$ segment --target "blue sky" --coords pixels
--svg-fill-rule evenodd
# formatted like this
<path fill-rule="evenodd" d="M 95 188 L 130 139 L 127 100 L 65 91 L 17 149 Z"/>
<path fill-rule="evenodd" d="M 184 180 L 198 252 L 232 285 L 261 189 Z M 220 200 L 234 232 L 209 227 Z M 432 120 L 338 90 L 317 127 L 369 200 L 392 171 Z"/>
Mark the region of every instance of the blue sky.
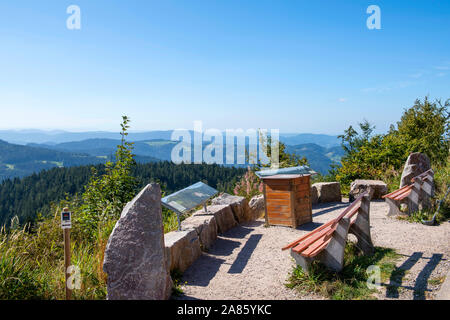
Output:
<path fill-rule="evenodd" d="M 283 132 L 302 132 L 338 134 L 348 127 L 366 119 L 375 124 L 378 132 L 385 132 L 417 98 L 450 98 L 450 1 L 260 1 L 247 0 L 125 1 L 80 0 L 64 1 L 9 0 L 0 2 L 0 129 L 24 128 L 61 129 L 72 131 L 101 130 L 117 130 L 122 114 L 131 116 L 133 130 L 154 130 L 180 128 L 192 129 L 194 120 L 203 120 L 203 128 L 256 128 L 279 129 Z M 66 29 L 67 7 L 73 3 L 81 8 L 81 30 Z M 368 30 L 366 8 L 373 3 L 381 8 L 381 30 Z"/>

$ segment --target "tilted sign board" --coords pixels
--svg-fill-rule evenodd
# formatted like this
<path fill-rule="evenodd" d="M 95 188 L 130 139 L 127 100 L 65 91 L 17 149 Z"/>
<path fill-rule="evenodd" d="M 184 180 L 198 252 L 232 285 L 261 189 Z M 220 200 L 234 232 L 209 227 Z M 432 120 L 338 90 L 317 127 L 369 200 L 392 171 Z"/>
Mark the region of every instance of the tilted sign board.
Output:
<path fill-rule="evenodd" d="M 176 213 L 179 220 L 179 216 L 187 212 L 200 205 L 204 205 L 211 197 L 218 193 L 217 190 L 207 185 L 202 182 L 199 182 L 186 188 L 176 192 L 172 194 L 161 199 L 162 205 Z M 179 223 L 179 231 L 180 229 L 180 221 Z"/>

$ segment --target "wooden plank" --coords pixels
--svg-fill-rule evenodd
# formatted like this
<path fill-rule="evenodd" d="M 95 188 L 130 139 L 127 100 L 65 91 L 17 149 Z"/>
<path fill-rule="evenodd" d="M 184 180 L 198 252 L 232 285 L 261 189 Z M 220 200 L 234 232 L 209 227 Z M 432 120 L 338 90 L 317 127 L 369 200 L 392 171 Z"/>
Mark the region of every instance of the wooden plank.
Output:
<path fill-rule="evenodd" d="M 268 219 L 267 204 L 266 189 L 266 185 L 267 184 L 263 183 L 263 192 L 265 203 L 264 207 L 265 215 L 264 215 L 266 227 L 267 226 L 269 225 Z"/>
<path fill-rule="evenodd" d="M 290 200 L 291 200 L 290 208 L 291 210 L 291 215 L 292 225 L 295 229 L 297 226 L 297 221 L 295 211 L 295 199 L 294 190 L 291 190 Z"/>
<path fill-rule="evenodd" d="M 352 208 L 358 205 L 358 202 L 362 200 L 362 198 L 368 194 L 368 191 L 366 191 L 364 192 L 354 200 L 354 202 L 349 205 L 334 221 L 334 224 L 338 223 Z"/>
<path fill-rule="evenodd" d="M 358 201 L 358 205 L 355 206 L 350 210 L 349 211 L 345 216 L 345 217 L 350 219 L 355 214 L 356 214 L 361 206 L 361 201 Z"/>
<path fill-rule="evenodd" d="M 401 200 L 409 196 L 410 195 L 412 191 L 412 187 L 404 191 L 400 194 L 397 195 L 393 198 L 392 199 L 397 201 L 400 200 Z"/>
<path fill-rule="evenodd" d="M 330 239 L 326 240 L 314 250 L 311 251 L 308 255 L 308 257 L 312 258 L 316 256 L 324 249 L 325 249 L 327 245 L 328 245 L 331 240 L 331 237 Z"/>
<path fill-rule="evenodd" d="M 411 186 L 413 185 L 408 185 L 406 186 L 405 186 L 386 195 L 382 196 L 382 198 L 390 198 L 394 197 L 399 194 L 403 192 L 405 189 L 413 187 Z"/>
<path fill-rule="evenodd" d="M 271 192 L 290 191 L 291 187 L 290 185 L 286 185 L 274 186 L 267 185 L 266 188 L 267 192 Z"/>
<path fill-rule="evenodd" d="M 290 205 L 290 199 L 286 198 L 287 199 L 269 199 L 268 204 L 271 205 Z"/>
<path fill-rule="evenodd" d="M 269 211 L 269 217 L 272 218 L 278 218 L 287 219 L 291 219 L 291 214 L 288 212 L 282 213 L 284 212 L 280 212 L 272 213 L 274 212 L 270 213 Z"/>
<path fill-rule="evenodd" d="M 270 180 L 266 180 L 266 184 L 272 188 L 278 186 L 290 185 L 290 180 L 284 179 L 272 179 L 269 181 Z"/>
<path fill-rule="evenodd" d="M 328 222 L 318 227 L 312 231 L 296 240 L 283 247 L 282 250 L 286 250 L 296 245 L 302 241 L 309 237 L 315 233 L 319 232 L 325 228 L 329 227 L 333 222 L 335 220 L 333 219 Z"/>
<path fill-rule="evenodd" d="M 273 199 L 289 199 L 290 197 L 290 196 L 289 192 L 285 192 L 281 193 L 268 193 L 267 192 L 266 197 L 268 200 Z"/>
<path fill-rule="evenodd" d="M 267 203 L 269 204 L 267 205 L 269 214 L 272 212 L 291 212 L 291 206 L 289 205 L 279 205 Z"/>
<path fill-rule="evenodd" d="M 291 226 L 291 220 L 289 219 L 285 220 L 281 219 L 273 219 L 269 218 L 269 224 L 274 225 L 280 225 Z"/>
<path fill-rule="evenodd" d="M 309 184 L 300 184 L 295 186 L 295 191 L 299 192 L 303 191 L 304 192 L 310 193 L 310 188 Z"/>
<path fill-rule="evenodd" d="M 296 246 L 292 250 L 300 254 L 301 253 L 305 250 L 311 245 L 315 242 L 318 241 L 325 236 L 330 229 L 331 225 L 327 227 L 312 235 L 308 238 L 301 242 Z"/>

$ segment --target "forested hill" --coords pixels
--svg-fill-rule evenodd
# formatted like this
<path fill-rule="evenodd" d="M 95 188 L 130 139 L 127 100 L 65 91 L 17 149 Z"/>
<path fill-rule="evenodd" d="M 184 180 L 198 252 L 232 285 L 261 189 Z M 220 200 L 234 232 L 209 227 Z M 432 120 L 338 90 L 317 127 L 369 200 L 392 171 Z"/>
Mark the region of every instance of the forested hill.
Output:
<path fill-rule="evenodd" d="M 71 166 L 104 163 L 105 159 L 81 153 L 65 152 L 38 147 L 25 146 L 12 144 L 0 140 L 0 181 L 4 179 L 24 176 L 38 171 L 55 167 Z"/>
<path fill-rule="evenodd" d="M 11 218 L 17 215 L 21 223 L 34 221 L 37 213 L 49 214 L 50 203 L 64 199 L 66 195 L 72 195 L 83 192 L 84 188 L 92 174 L 91 170 L 92 166 L 80 166 L 67 168 L 55 168 L 37 173 L 24 178 L 7 179 L 0 184 L 0 225 L 8 224 Z M 138 164 L 133 170 L 133 175 L 140 181 L 136 192 L 145 185 L 153 181 L 160 182 L 164 191 L 169 194 L 199 181 L 203 181 L 209 185 L 222 191 L 230 191 L 240 176 L 245 173 L 245 169 L 204 164 L 200 165 L 186 164 L 176 165 L 167 161 L 154 163 Z M 95 169 L 99 170 L 99 174 L 103 173 L 104 165 L 96 165 Z"/>
<path fill-rule="evenodd" d="M 76 149 L 72 150 L 57 150 L 48 146 L 31 145 L 27 146 L 13 144 L 0 140 L 0 181 L 9 178 L 21 177 L 36 173 L 42 170 L 50 169 L 56 167 L 66 167 L 88 165 L 103 164 L 108 160 L 114 159 L 114 150 L 121 141 L 114 141 L 113 149 L 109 149 L 107 153 L 93 154 Z M 135 158 L 137 162 L 145 163 L 148 162 L 160 161 L 161 160 L 147 155 L 137 155 Z M 95 145 L 91 148 L 96 149 Z"/>

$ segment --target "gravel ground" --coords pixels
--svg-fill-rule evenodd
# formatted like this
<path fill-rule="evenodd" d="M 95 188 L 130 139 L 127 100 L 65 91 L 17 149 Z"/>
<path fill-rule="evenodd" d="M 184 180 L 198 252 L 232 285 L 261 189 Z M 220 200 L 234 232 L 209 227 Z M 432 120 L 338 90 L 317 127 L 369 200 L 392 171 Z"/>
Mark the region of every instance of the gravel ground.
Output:
<path fill-rule="evenodd" d="M 349 203 L 348 202 L 320 204 L 313 207 L 313 222 L 294 229 L 274 226 L 265 229 L 263 220 L 259 220 L 236 227 L 221 235 L 208 253 L 204 253 L 183 275 L 183 295 L 176 299 L 219 299 L 223 300 L 268 299 L 292 300 L 297 299 L 323 299 L 323 297 L 313 294 L 305 295 L 285 287 L 285 283 L 295 263 L 290 256 L 289 251 L 281 251 L 281 247 L 296 239 L 341 213 Z M 393 248 L 402 256 L 397 265 L 405 273 L 401 284 L 390 280 L 382 286 L 377 296 L 378 299 L 432 299 L 441 285 L 436 281 L 446 275 L 449 268 L 449 257 L 450 223 L 446 222 L 436 228 L 386 217 L 388 207 L 384 201 L 371 201 L 371 231 L 374 245 Z M 385 290 L 389 285 L 394 286 L 394 290 Z"/>

